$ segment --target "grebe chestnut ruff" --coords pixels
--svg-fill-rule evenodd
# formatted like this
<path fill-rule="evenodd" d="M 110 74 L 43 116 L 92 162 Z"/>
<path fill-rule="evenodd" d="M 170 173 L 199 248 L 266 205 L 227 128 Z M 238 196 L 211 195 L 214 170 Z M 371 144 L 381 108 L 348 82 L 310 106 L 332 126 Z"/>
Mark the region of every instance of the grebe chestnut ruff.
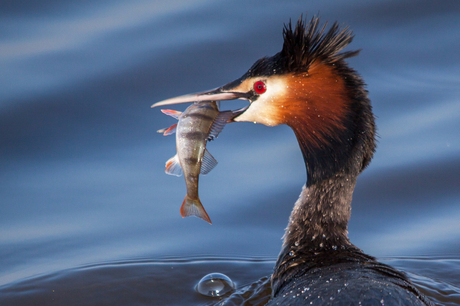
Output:
<path fill-rule="evenodd" d="M 219 88 L 210 91 L 173 98 L 154 104 L 156 106 L 199 101 L 213 101 L 237 99 L 244 99 L 250 102 L 249 106 L 238 111 L 232 121 L 246 121 L 260 123 L 270 126 L 286 124 L 292 128 L 297 138 L 305 163 L 307 174 L 307 181 L 292 211 L 284 238 L 284 242 L 272 275 L 272 297 L 267 305 L 433 305 L 430 301 L 415 288 L 404 274 L 364 253 L 349 241 L 347 228 L 351 212 L 351 201 L 357 178 L 370 162 L 375 150 L 375 124 L 371 106 L 363 80 L 344 60 L 357 55 L 359 51 L 341 52 L 353 39 L 351 32 L 335 23 L 326 31 L 325 26 L 319 27 L 319 18 L 314 17 L 307 24 L 301 17 L 294 28 L 289 24 L 284 27 L 284 42 L 282 50 L 273 56 L 260 59 L 240 78 Z"/>

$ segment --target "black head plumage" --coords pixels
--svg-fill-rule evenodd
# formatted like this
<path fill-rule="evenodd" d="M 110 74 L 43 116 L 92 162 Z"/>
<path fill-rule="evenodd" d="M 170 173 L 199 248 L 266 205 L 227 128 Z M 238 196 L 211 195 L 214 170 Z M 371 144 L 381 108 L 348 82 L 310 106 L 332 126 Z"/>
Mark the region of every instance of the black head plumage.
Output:
<path fill-rule="evenodd" d="M 269 76 L 275 74 L 280 74 L 294 72 L 307 72 L 310 65 L 319 60 L 326 64 L 332 64 L 341 60 L 358 55 L 361 50 L 338 53 L 342 50 L 353 40 L 353 33 L 346 27 L 342 29 L 336 21 L 326 32 L 327 22 L 321 27 L 319 26 L 320 18 L 315 16 L 307 23 L 301 15 L 293 30 L 291 21 L 284 25 L 283 35 L 284 41 L 282 50 L 278 53 L 271 57 L 266 57 L 259 60 L 252 66 L 245 77 L 251 77 L 264 75 Z"/>
<path fill-rule="evenodd" d="M 340 53 L 348 44 L 352 42 L 354 36 L 350 30 L 346 27 L 342 29 L 336 21 L 326 33 L 327 21 L 320 29 L 319 25 L 320 17 L 313 17 L 307 25 L 301 15 L 293 31 L 292 27 L 292 23 L 286 24 L 283 31 L 284 41 L 283 48 L 280 55 L 284 62 L 285 68 L 288 71 L 304 70 L 310 66 L 314 61 L 319 60 L 327 64 L 331 64 L 344 59 L 358 55 L 359 51 L 351 51 Z"/>

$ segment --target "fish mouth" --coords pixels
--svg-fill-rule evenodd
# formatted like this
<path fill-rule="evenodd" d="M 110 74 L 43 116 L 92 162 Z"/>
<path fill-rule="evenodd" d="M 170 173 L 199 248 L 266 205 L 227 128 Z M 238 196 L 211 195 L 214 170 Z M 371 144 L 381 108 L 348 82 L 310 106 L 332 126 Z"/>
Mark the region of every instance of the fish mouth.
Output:
<path fill-rule="evenodd" d="M 150 108 L 154 108 L 160 106 L 172 105 L 186 103 L 197 103 L 209 101 L 235 100 L 237 99 L 250 101 L 253 96 L 253 92 L 240 92 L 230 90 L 235 87 L 234 84 L 240 80 L 235 81 L 218 88 L 202 92 L 190 94 L 183 95 L 172 98 L 166 99 L 153 104 Z M 233 123 L 233 119 L 240 115 L 244 112 L 249 108 L 250 104 L 247 106 L 236 110 L 232 110 L 234 116 L 228 121 Z"/>

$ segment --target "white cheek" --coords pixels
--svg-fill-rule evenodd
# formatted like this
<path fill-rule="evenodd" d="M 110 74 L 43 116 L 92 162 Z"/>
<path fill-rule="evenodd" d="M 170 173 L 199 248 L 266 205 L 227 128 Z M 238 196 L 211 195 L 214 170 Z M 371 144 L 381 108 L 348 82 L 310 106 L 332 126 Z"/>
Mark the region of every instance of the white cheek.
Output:
<path fill-rule="evenodd" d="M 258 101 L 253 102 L 247 110 L 242 114 L 236 118 L 235 117 L 235 121 L 247 121 L 257 123 L 261 123 L 266 125 L 271 126 L 275 125 L 274 122 L 271 122 L 270 117 L 270 113 L 267 109 L 266 105 L 262 101 L 256 100 Z"/>
<path fill-rule="evenodd" d="M 286 90 L 286 86 L 284 85 L 283 78 L 276 78 L 274 77 L 267 81 L 267 90 L 264 94 L 260 95 L 258 99 L 250 105 L 248 109 L 242 114 L 235 119 L 235 121 L 247 121 L 256 123 L 260 123 L 269 126 L 274 126 L 280 124 L 277 119 L 278 116 L 275 115 L 278 110 L 278 105 L 276 102 L 276 100 L 284 95 Z"/>

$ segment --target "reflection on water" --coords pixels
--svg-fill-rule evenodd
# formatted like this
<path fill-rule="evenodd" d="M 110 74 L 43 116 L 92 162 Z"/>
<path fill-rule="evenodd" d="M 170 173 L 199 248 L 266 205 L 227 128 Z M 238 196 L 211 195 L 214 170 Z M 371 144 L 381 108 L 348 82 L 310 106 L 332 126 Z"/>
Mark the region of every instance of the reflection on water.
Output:
<path fill-rule="evenodd" d="M 177 95 L 216 87 L 240 77 L 256 59 L 279 52 L 282 42 L 282 24 L 306 12 L 321 12 L 323 19 L 337 20 L 350 26 L 356 35 L 350 49 L 363 49 L 360 56 L 350 59 L 350 64 L 364 76 L 378 121 L 379 143 L 374 161 L 358 180 L 349 230 L 351 240 L 368 254 L 384 258 L 399 269 L 407 271 L 418 287 L 441 305 L 459 304 L 460 284 L 452 275 L 459 275 L 458 257 L 448 257 L 459 252 L 459 227 L 460 137 L 459 36 L 460 2 L 404 1 L 365 2 L 361 1 L 307 3 L 291 1 L 261 3 L 256 1 L 123 1 L 61 2 L 50 1 L 0 2 L 0 201 L 0 304 L 29 305 L 31 301 L 41 304 L 152 304 L 153 300 L 165 305 L 213 304 L 218 301 L 193 291 L 200 278 L 214 271 L 228 275 L 238 288 L 225 300 L 228 305 L 249 301 L 263 304 L 269 295 L 268 282 L 290 211 L 306 179 L 302 157 L 292 131 L 284 126 L 271 128 L 247 123 L 227 125 L 217 141 L 208 144 L 219 164 L 211 174 L 200 179 L 200 196 L 213 220 L 212 226 L 195 218 L 181 219 L 179 211 L 185 191 L 183 184 L 164 174 L 164 162 L 175 153 L 174 140 L 154 133 L 170 121 L 150 104 Z M 223 108 L 241 107 L 243 102 L 223 102 Z M 152 261 L 165 256 L 176 256 L 182 260 Z M 269 260 L 253 261 L 260 256 Z"/>
<path fill-rule="evenodd" d="M 223 297 L 216 296 L 212 297 L 203 295 L 195 291 L 195 287 L 203 274 L 218 271 L 230 275 L 238 287 L 242 287 L 260 278 L 269 273 L 275 261 L 261 258 L 245 259 L 231 259 L 202 257 L 204 258 L 174 258 L 157 261 L 142 260 L 127 262 L 117 262 L 77 268 L 55 273 L 13 284 L 2 288 L 0 292 L 0 304 L 5 305 L 30 305 L 34 303 L 41 305 L 136 305 L 155 305 L 157 301 L 161 301 L 160 305 L 192 305 L 213 303 L 229 297 L 229 292 Z"/>
<path fill-rule="evenodd" d="M 171 258 L 158 261 L 139 260 L 135 261 L 117 262 L 75 268 L 11 284 L 0 289 L 0 304 L 5 305 L 83 305 L 156 305 L 160 300 L 162 305 L 263 305 L 269 300 L 271 293 L 269 273 L 270 274 L 276 259 L 252 258 L 235 258 L 231 259 L 203 257 L 201 258 Z M 383 262 L 406 270 L 418 289 L 441 305 L 459 305 L 460 295 L 458 289 L 458 281 L 452 273 L 450 278 L 443 277 L 443 273 L 460 270 L 460 258 L 450 258 L 422 257 L 416 258 L 383 258 Z M 199 284 L 199 276 L 210 271 L 219 271 L 229 275 L 236 282 L 236 291 L 232 288 L 221 294 L 200 294 L 194 290 Z"/>

